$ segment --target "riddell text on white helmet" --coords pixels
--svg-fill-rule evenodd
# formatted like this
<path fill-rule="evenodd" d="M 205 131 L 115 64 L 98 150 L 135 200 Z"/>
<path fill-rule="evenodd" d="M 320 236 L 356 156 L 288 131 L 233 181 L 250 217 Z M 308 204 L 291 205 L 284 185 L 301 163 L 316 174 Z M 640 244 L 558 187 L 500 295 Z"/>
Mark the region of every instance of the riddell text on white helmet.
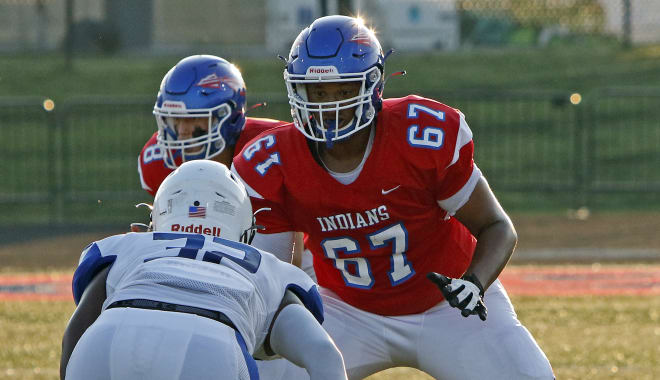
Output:
<path fill-rule="evenodd" d="M 176 232 L 183 232 L 201 234 L 208 235 L 216 237 L 220 237 L 221 229 L 220 227 L 206 227 L 200 224 L 198 225 L 192 224 L 185 226 L 176 223 L 171 225 L 171 231 Z"/>

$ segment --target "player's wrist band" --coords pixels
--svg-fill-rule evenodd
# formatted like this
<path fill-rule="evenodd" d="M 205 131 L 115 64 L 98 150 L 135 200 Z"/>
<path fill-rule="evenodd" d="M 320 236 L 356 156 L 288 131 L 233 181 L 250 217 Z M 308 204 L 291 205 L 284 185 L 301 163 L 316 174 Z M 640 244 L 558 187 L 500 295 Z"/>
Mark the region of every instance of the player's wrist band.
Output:
<path fill-rule="evenodd" d="M 471 282 L 476 285 L 479 289 L 480 291 L 479 293 L 482 298 L 484 295 L 484 290 L 483 286 L 479 280 L 474 274 L 472 274 L 466 275 L 468 274 L 461 276 L 461 279 Z"/>

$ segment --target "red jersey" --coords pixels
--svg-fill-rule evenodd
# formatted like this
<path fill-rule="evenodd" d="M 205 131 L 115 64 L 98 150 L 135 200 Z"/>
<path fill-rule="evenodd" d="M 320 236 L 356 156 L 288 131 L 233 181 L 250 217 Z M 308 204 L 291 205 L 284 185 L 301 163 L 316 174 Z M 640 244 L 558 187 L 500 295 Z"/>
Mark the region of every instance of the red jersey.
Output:
<path fill-rule="evenodd" d="M 266 226 L 264 233 L 302 231 L 308 235 L 305 246 L 314 254 L 314 266 L 319 284 L 332 290 L 346 302 L 361 309 L 383 315 L 399 315 L 419 313 L 435 305 L 443 299 L 435 285 L 425 277 L 428 272 L 435 271 L 456 278 L 463 274 L 471 261 L 476 241 L 467 229 L 451 215 L 467 201 L 481 175 L 473 160 L 472 133 L 460 112 L 439 102 L 416 96 L 402 98 L 385 100 L 377 119 L 372 148 L 357 178 L 348 185 L 340 183 L 315 161 L 304 136 L 291 124 L 263 133 L 234 158 L 234 170 L 247 185 L 255 210 L 266 206 L 272 210 L 257 213 L 257 223 Z"/>
<path fill-rule="evenodd" d="M 138 158 L 138 171 L 140 178 L 142 188 L 154 196 L 163 180 L 174 170 L 167 167 L 163 161 L 165 154 L 157 143 L 157 132 L 155 132 L 144 146 Z M 244 145 L 254 137 L 264 131 L 287 123 L 285 122 L 271 119 L 259 118 L 251 118 L 247 117 L 244 127 L 237 141 L 235 148 L 235 153 L 240 152 Z M 177 166 L 181 164 L 181 156 L 175 158 Z"/>

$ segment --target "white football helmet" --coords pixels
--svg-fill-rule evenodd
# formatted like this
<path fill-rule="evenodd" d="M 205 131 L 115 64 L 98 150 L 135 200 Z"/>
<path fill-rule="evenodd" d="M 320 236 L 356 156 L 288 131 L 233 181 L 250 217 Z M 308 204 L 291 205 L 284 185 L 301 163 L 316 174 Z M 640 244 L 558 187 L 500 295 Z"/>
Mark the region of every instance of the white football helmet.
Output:
<path fill-rule="evenodd" d="M 240 242 L 248 243 L 254 230 L 254 220 L 250 200 L 243 185 L 225 165 L 211 160 L 195 160 L 184 163 L 166 177 L 159 188 L 155 196 L 152 212 L 152 220 L 153 230 L 159 232 L 185 232 L 209 235 Z"/>

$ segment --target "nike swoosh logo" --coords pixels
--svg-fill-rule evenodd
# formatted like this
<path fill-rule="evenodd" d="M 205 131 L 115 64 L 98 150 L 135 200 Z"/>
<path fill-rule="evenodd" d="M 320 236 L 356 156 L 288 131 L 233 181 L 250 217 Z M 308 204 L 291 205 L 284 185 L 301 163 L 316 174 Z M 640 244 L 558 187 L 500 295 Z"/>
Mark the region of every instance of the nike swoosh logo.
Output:
<path fill-rule="evenodd" d="M 399 188 L 402 185 L 399 185 L 395 187 L 388 190 L 381 189 L 382 194 L 385 195 Z"/>

